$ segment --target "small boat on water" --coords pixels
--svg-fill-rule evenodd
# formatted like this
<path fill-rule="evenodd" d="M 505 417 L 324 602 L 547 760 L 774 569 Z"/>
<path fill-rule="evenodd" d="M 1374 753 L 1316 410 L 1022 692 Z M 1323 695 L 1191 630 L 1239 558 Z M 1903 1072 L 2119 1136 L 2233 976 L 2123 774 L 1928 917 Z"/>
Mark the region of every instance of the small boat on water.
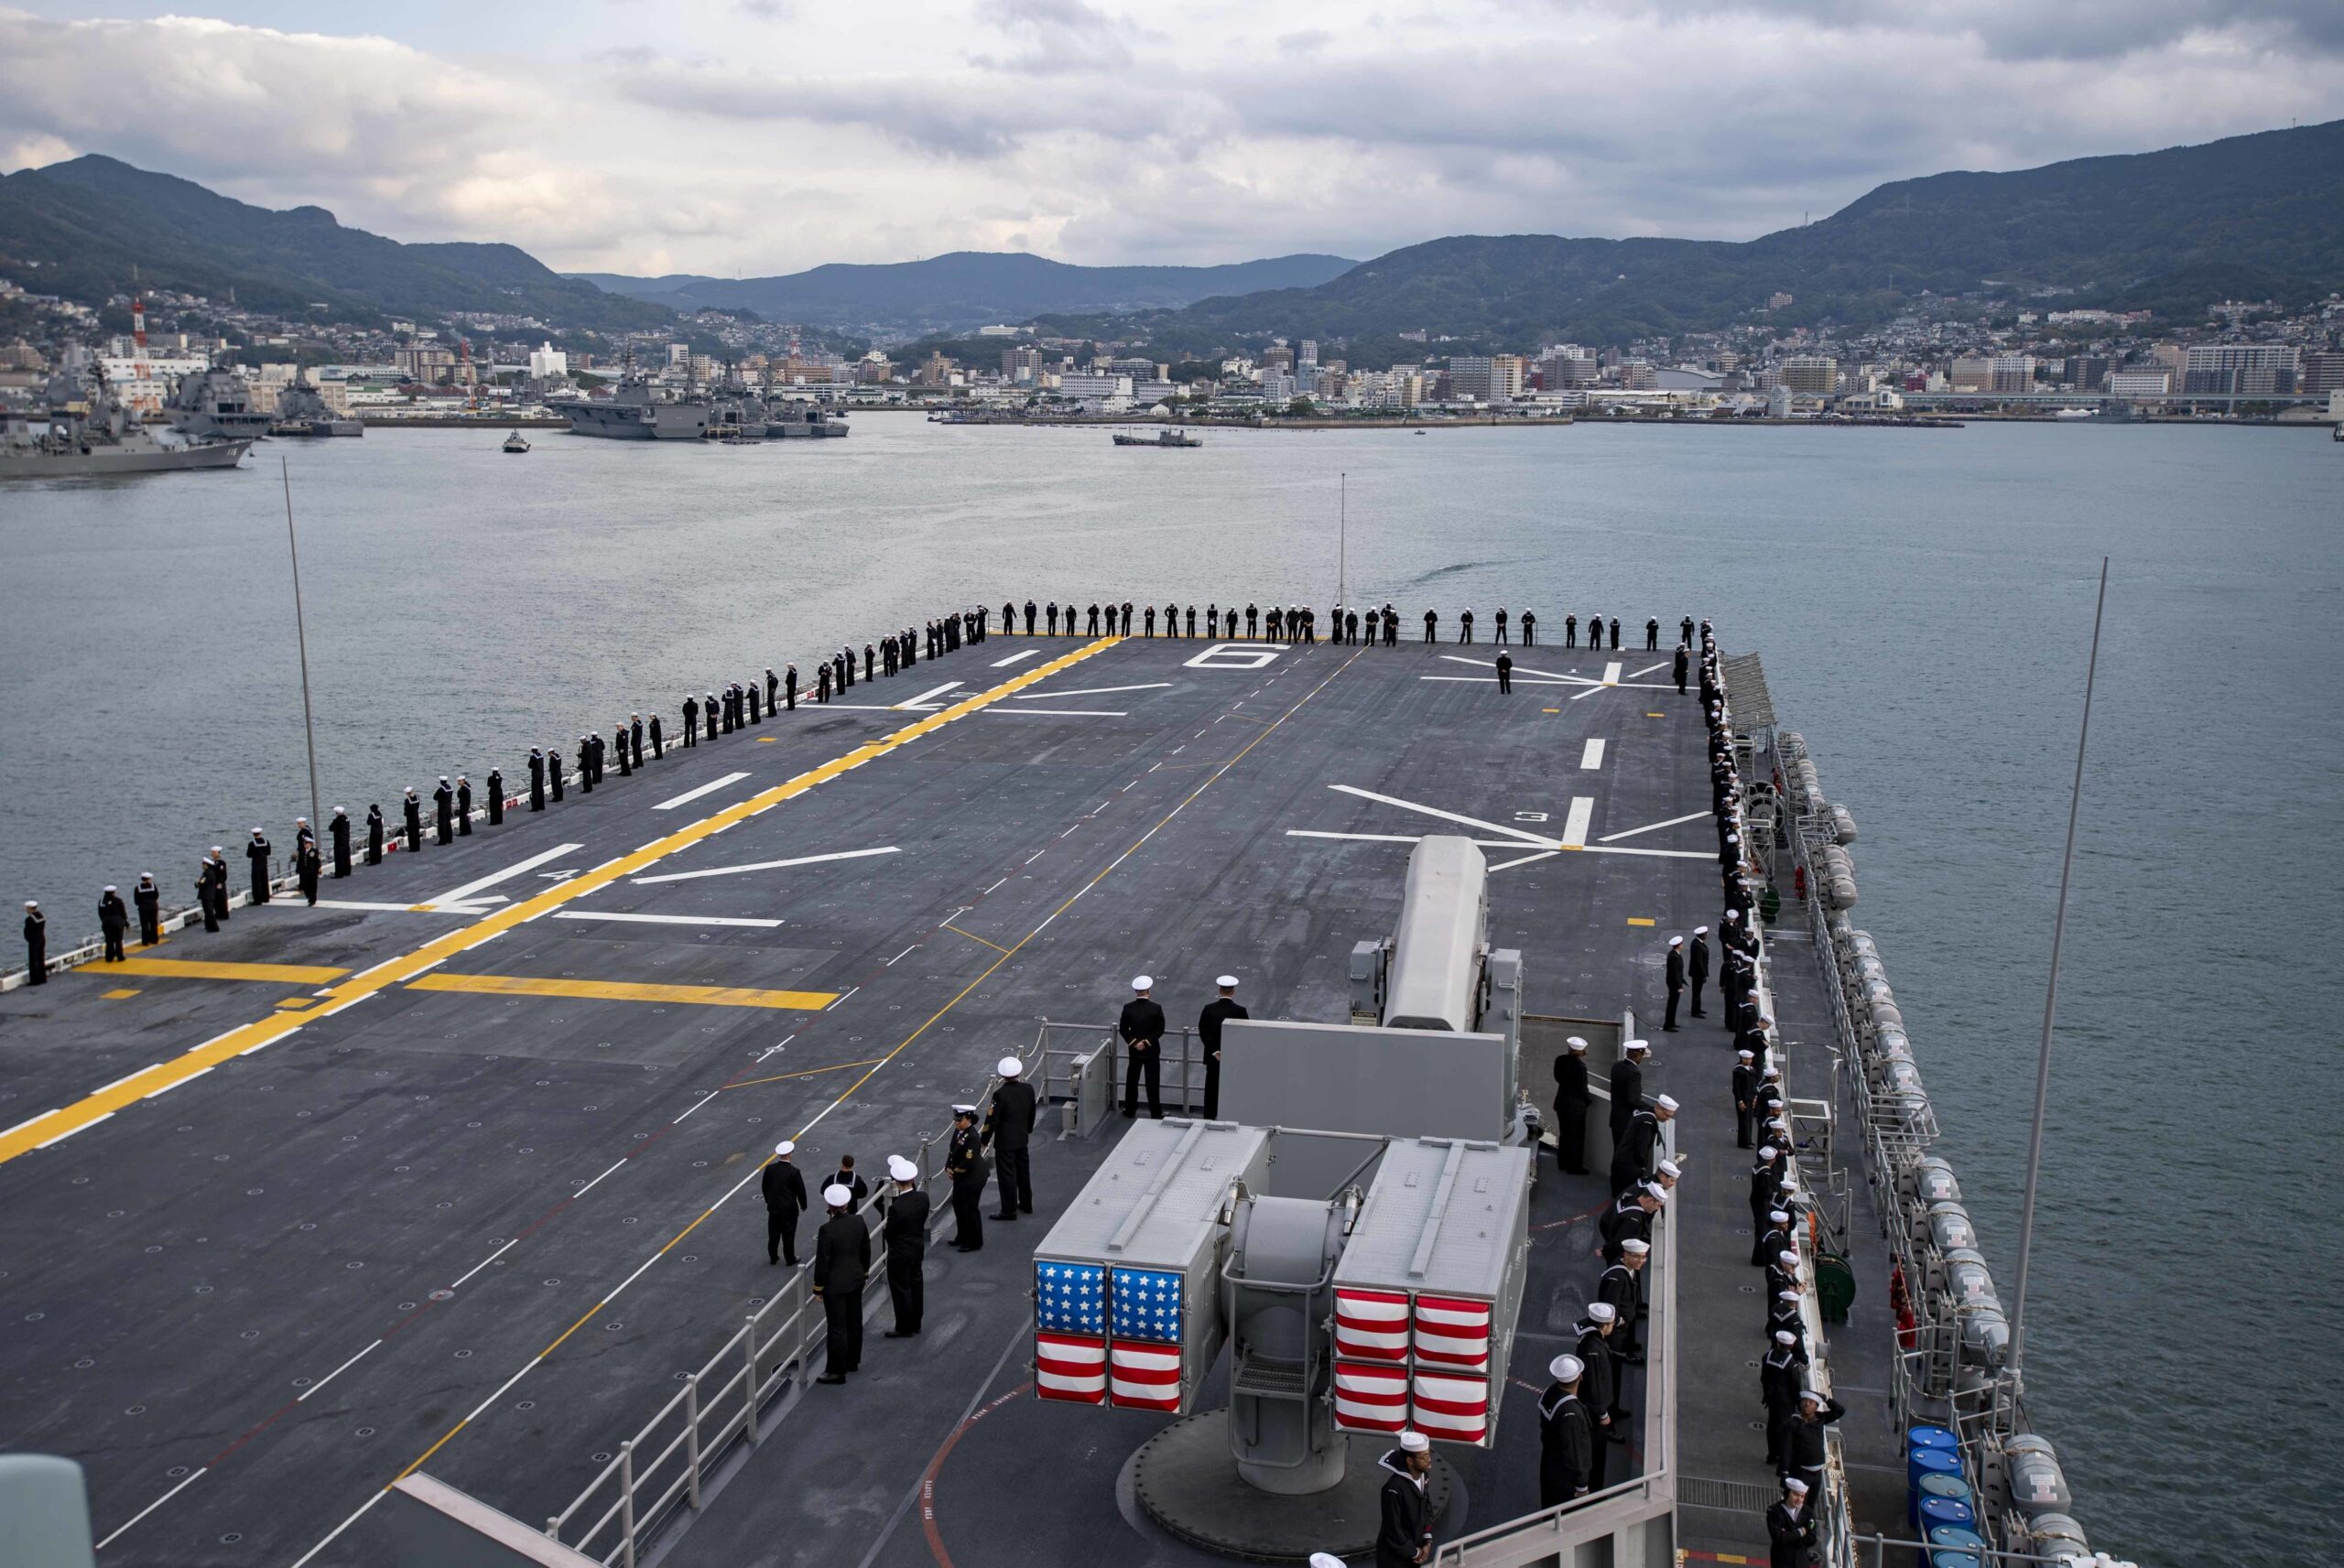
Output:
<path fill-rule="evenodd" d="M 502 446 L 502 450 L 507 454 L 526 454 L 531 450 L 531 443 L 516 429 L 510 434 Z"/>
<path fill-rule="evenodd" d="M 1165 448 L 1196 448 L 1203 445 L 1200 437 L 1168 428 L 1159 430 L 1153 438 L 1119 431 L 1112 436 L 1113 444 L 1119 447 Z"/>

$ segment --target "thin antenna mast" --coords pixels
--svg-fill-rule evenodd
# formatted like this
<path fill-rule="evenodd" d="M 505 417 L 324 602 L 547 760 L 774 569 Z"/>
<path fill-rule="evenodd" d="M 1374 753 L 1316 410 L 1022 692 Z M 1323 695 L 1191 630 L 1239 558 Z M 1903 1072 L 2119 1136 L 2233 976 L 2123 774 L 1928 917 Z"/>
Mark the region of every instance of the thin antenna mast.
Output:
<path fill-rule="evenodd" d="M 2065 921 L 2079 808 L 2080 794 L 2108 576 L 2109 557 L 2103 557 L 2086 687 L 2055 924 L 2039 1053 L 2032 1130 L 2024 1198 L 2014 1299 L 2010 1317 L 2010 1339 L 2007 1366 L 2014 1375 L 2022 1366 L 2025 1303 L 2044 1135 L 2054 1024 Z"/>

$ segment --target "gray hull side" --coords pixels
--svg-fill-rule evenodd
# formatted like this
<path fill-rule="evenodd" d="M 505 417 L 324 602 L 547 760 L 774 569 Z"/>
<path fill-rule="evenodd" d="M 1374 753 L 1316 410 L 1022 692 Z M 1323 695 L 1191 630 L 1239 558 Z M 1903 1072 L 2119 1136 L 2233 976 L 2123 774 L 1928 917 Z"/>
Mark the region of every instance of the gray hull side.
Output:
<path fill-rule="evenodd" d="M 251 441 L 240 439 L 198 447 L 132 450 L 101 449 L 87 453 L 41 454 L 27 452 L 0 453 L 0 478 L 100 477 L 112 475 L 235 468 Z"/>

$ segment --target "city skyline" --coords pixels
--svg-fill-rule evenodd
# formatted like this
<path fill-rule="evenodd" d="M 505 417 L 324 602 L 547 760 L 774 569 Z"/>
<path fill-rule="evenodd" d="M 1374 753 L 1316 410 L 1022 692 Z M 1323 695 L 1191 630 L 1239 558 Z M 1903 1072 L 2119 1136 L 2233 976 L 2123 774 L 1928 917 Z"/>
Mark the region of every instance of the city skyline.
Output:
<path fill-rule="evenodd" d="M 189 178 L 264 206 L 326 205 L 345 222 L 402 239 L 509 241 L 562 270 L 766 275 L 831 262 L 897 262 L 954 250 L 1024 250 L 1089 265 L 1206 264 L 1311 250 L 1364 258 L 1444 233 L 1514 232 L 1745 239 L 1833 211 L 1882 182 L 1959 168 L 2011 169 L 2344 116 L 2344 12 L 2280 0 L 2180 0 L 2147 6 L 1919 4 L 1889 19 L 1825 0 L 1761 9 L 1723 0 L 1655 17 L 1621 6 L 1566 4 L 1347 11 L 1324 5 L 1159 9 L 1026 0 L 855 14 L 779 0 L 662 11 L 628 4 L 472 12 L 436 3 L 368 15 L 378 34 L 319 34 L 293 5 L 247 4 L 200 19 L 138 5 L 93 20 L 58 5 L 0 10 L 0 166 L 12 169 L 94 152 Z"/>

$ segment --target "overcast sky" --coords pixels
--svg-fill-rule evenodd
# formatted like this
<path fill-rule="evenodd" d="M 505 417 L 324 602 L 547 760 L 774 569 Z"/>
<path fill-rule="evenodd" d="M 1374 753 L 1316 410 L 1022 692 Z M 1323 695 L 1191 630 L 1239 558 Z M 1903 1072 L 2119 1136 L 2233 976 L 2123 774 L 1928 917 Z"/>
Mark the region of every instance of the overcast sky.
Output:
<path fill-rule="evenodd" d="M 393 238 L 512 240 L 560 269 L 765 275 L 830 261 L 901 261 L 952 249 L 1028 250 L 1078 263 L 1218 262 L 1308 250 L 1362 257 L 1445 233 L 1525 232 L 1745 239 L 1836 209 L 1882 181 L 1956 168 L 2005 169 L 2344 117 L 2344 0 L 1670 0 L 1666 4 L 1183 0 L 1178 5 L 1022 0 L 924 5 L 891 0 L 520 0 L 401 4 L 359 7 L 249 4 L 201 18 L 134 5 L 98 19 L 65 7 L 0 8 L 0 169 L 102 152 L 273 207 L 311 202 Z"/>

